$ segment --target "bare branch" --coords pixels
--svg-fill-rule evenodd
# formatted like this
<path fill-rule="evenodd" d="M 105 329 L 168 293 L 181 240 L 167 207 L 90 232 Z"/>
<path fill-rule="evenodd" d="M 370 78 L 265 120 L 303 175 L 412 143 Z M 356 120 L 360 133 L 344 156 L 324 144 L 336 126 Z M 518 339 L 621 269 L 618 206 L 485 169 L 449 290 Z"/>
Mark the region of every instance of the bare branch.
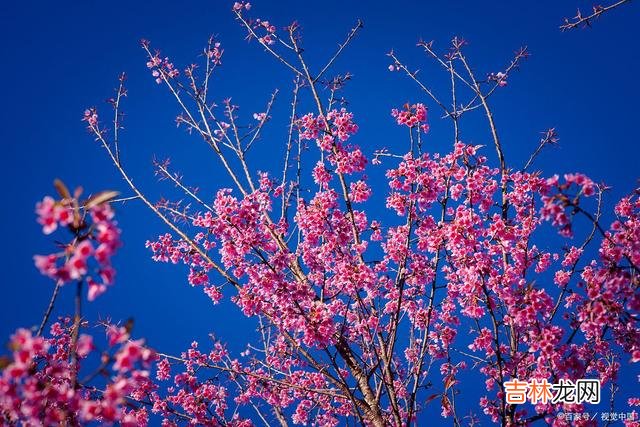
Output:
<path fill-rule="evenodd" d="M 564 18 L 564 24 L 560 25 L 559 27 L 562 32 L 580 27 L 591 27 L 593 21 L 602 15 L 618 7 L 631 2 L 631 0 L 620 0 L 607 6 L 598 5 L 594 5 L 591 14 L 585 15 L 578 8 L 576 15 L 571 18 Z"/>
<path fill-rule="evenodd" d="M 345 41 L 339 45 L 339 49 L 337 51 L 333 56 L 314 79 L 314 81 L 318 81 L 331 66 L 334 62 L 339 56 L 344 49 L 351 41 L 355 36 L 359 29 L 363 28 L 363 22 L 360 20 L 358 20 L 355 27 L 351 30 Z"/>

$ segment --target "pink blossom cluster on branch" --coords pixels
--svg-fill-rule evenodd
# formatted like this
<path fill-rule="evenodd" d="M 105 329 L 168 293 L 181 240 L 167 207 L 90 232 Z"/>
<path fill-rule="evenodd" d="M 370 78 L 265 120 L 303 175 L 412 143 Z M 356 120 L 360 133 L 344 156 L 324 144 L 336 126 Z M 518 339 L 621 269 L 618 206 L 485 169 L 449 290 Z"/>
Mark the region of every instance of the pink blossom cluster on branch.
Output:
<path fill-rule="evenodd" d="M 10 425 L 19 422 L 23 425 L 77 425 L 92 422 L 112 423 L 118 421 L 121 425 L 130 426 L 145 425 L 148 421 L 148 413 L 145 406 L 132 410 L 128 404 L 131 399 L 148 395 L 155 387 L 149 378 L 149 369 L 155 357 L 154 353 L 140 345 L 140 341 L 125 342 L 129 336 L 125 332 L 109 343 L 109 351 L 104 352 L 99 372 L 109 371 L 110 377 L 102 390 L 82 383 L 86 381 L 79 376 L 80 368 L 97 351 L 91 335 L 82 334 L 74 340 L 74 327 L 71 319 L 65 317 L 51 326 L 50 337 L 35 336 L 27 329 L 18 329 L 9 342 L 13 355 L 0 375 L 0 407 L 3 425 Z M 107 330 L 112 329 L 117 330 L 116 326 L 109 326 Z"/>
<path fill-rule="evenodd" d="M 88 200 L 82 207 L 77 200 L 79 193 L 75 198 L 67 197 L 57 200 L 47 195 L 36 207 L 38 221 L 43 227 L 43 233 L 50 234 L 64 226 L 69 233 L 69 243 L 60 244 L 60 250 L 51 254 L 34 256 L 35 265 L 42 274 L 61 283 L 72 281 L 87 280 L 90 301 L 106 291 L 108 285 L 113 284 L 115 273 L 110 260 L 120 245 L 120 232 L 114 219 L 114 213 L 108 203 L 100 203 L 100 199 L 103 194 Z"/>

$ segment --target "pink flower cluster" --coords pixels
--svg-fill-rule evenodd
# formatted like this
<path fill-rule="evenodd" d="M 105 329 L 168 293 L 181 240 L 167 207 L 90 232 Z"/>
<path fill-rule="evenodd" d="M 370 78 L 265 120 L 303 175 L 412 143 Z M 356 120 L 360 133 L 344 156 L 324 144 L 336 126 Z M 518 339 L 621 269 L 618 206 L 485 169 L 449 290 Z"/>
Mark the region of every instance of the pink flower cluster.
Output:
<path fill-rule="evenodd" d="M 300 138 L 310 140 L 318 138 L 323 128 L 323 123 L 322 117 L 317 117 L 312 113 L 308 113 L 297 120 L 297 124 L 299 131 Z"/>
<path fill-rule="evenodd" d="M 36 204 L 36 213 L 38 216 L 37 221 L 43 227 L 42 230 L 45 235 L 48 235 L 52 233 L 57 229 L 59 225 L 64 226 L 70 225 L 74 220 L 74 216 L 73 209 L 70 203 L 56 202 L 51 196 L 45 196 L 42 201 Z"/>
<path fill-rule="evenodd" d="M 257 29 L 261 29 L 264 31 L 265 35 L 257 37 L 261 44 L 268 45 L 273 45 L 276 40 L 276 27 L 266 20 L 262 20 L 258 18 L 254 23 L 254 29 L 259 30 Z M 246 3 L 245 6 L 246 9 Z"/>
<path fill-rule="evenodd" d="M 501 72 L 496 72 L 498 73 L 490 73 L 488 77 L 488 80 L 497 83 L 498 86 L 503 87 L 507 85 L 507 76 L 505 73 Z"/>
<path fill-rule="evenodd" d="M 222 57 L 224 50 L 221 46 L 222 43 L 211 40 L 208 48 L 206 52 L 207 57 L 216 65 L 220 65 Z"/>
<path fill-rule="evenodd" d="M 241 1 L 243 2 L 235 2 L 232 9 L 236 12 L 240 12 L 244 9 L 245 10 L 250 10 L 251 6 L 252 5 L 248 2 L 247 2 Z"/>
<path fill-rule="evenodd" d="M 314 139 L 322 151 L 329 152 L 327 159 L 334 168 L 335 173 L 345 175 L 361 172 L 366 168 L 367 160 L 360 148 L 345 142 L 359 130 L 353 119 L 353 114 L 343 109 L 329 111 L 326 116 L 319 116 L 309 113 L 298 119 L 297 123 L 301 139 Z M 330 171 L 323 166 L 317 166 L 313 173 L 314 179 L 319 183 L 327 183 L 330 179 Z"/>
<path fill-rule="evenodd" d="M 66 227 L 70 233 L 71 240 L 63 246 L 61 251 L 45 255 L 34 255 L 34 264 L 42 274 L 62 283 L 74 280 L 86 280 L 88 287 L 88 299 L 93 300 L 98 296 L 106 291 L 107 286 L 114 283 L 115 271 L 112 266 L 111 259 L 120 245 L 120 232 L 114 219 L 114 213 L 109 204 L 105 203 L 96 204 L 81 210 L 77 202 L 67 199 L 56 201 L 47 195 L 36 207 L 38 222 L 42 225 L 44 234 L 50 234 L 60 226 Z M 92 262 L 95 266 L 94 274 L 90 274 Z"/>
<path fill-rule="evenodd" d="M 340 110 L 332 110 L 327 113 L 327 119 L 331 124 L 331 133 L 341 141 L 345 141 L 352 135 L 358 132 L 358 127 L 353 120 L 353 114 L 343 108 Z"/>
<path fill-rule="evenodd" d="M 358 127 L 353 120 L 353 114 L 348 112 L 344 108 L 340 110 L 331 110 L 326 114 L 326 118 L 322 116 L 317 116 L 312 113 L 307 114 L 300 118 L 297 123 L 300 130 L 300 137 L 303 139 L 316 139 L 320 148 L 325 151 L 331 151 L 336 139 L 340 141 L 345 141 L 358 131 Z"/>
<path fill-rule="evenodd" d="M 171 63 L 167 57 L 163 58 L 160 57 L 159 53 L 150 56 L 148 61 L 146 65 L 150 69 L 155 80 L 157 84 L 161 84 L 165 79 L 173 79 L 178 77 L 179 73 L 178 69 Z"/>
<path fill-rule="evenodd" d="M 410 105 L 406 104 L 402 110 L 394 109 L 392 110 L 391 115 L 395 118 L 398 125 L 404 125 L 410 128 L 418 127 L 425 133 L 429 131 L 429 126 L 427 123 L 427 107 L 421 103 Z"/>
<path fill-rule="evenodd" d="M 95 108 L 85 109 L 84 113 L 82 121 L 83 121 L 87 122 L 87 126 L 90 128 L 96 128 L 98 124 L 98 116 L 97 111 Z"/>
<path fill-rule="evenodd" d="M 259 122 L 263 122 L 267 117 L 267 114 L 264 112 L 260 112 L 262 113 L 254 113 L 253 116 L 254 119 Z"/>
<path fill-rule="evenodd" d="M 109 424 L 117 422 L 125 426 L 147 426 L 148 416 L 146 408 L 130 409 L 130 399 L 144 399 L 156 388 L 149 379 L 149 368 L 156 355 L 149 350 L 141 347 L 141 341 L 128 342 L 119 348 L 113 348 L 116 361 L 129 360 L 129 365 L 114 363 L 111 367 L 105 387 L 99 389 L 79 382 L 81 365 L 95 352 L 92 336 L 82 334 L 74 341 L 72 321 L 68 318 L 52 325 L 50 338 L 35 336 L 28 330 L 19 328 L 12 337 L 10 346 L 13 353 L 9 363 L 0 373 L 0 412 L 4 423 L 27 425 L 51 425 L 100 423 Z M 101 371 L 106 372 L 109 368 L 106 364 Z"/>

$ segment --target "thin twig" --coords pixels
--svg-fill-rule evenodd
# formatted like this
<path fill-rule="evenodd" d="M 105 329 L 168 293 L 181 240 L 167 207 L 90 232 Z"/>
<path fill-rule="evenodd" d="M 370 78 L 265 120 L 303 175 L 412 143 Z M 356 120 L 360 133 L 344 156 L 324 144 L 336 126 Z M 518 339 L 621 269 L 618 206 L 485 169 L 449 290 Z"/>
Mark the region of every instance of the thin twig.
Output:
<path fill-rule="evenodd" d="M 60 289 L 63 284 L 63 280 L 57 280 L 53 293 L 43 317 L 37 332 L 37 336 L 41 336 L 50 316 Z"/>
<path fill-rule="evenodd" d="M 601 15 L 626 3 L 628 3 L 632 0 L 620 0 L 615 3 L 605 6 L 597 5 L 593 6 L 593 11 L 589 16 L 584 16 L 579 8 L 576 15 L 576 16 L 572 18 L 564 18 L 564 23 L 559 27 L 562 32 L 576 28 L 580 26 L 586 27 L 590 27 L 592 21 L 601 16 Z"/>
<path fill-rule="evenodd" d="M 339 56 L 344 49 L 351 41 L 355 36 L 359 29 L 363 28 L 363 23 L 359 18 L 357 22 L 348 35 L 345 41 L 341 44 L 339 44 L 339 48 L 333 56 L 321 70 L 318 74 L 314 79 L 314 82 L 319 80 L 330 67 Z"/>

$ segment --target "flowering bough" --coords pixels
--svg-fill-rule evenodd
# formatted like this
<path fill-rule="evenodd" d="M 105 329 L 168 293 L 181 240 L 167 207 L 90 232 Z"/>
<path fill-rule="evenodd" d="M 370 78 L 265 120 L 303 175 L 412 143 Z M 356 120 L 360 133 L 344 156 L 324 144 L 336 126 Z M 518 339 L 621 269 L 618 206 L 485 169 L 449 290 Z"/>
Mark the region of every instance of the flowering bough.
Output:
<path fill-rule="evenodd" d="M 108 133 L 94 107 L 84 114 L 88 129 L 104 149 L 134 195 L 169 227 L 169 232 L 146 244 L 155 261 L 186 265 L 190 285 L 199 286 L 214 303 L 229 297 L 243 314 L 255 320 L 260 339 L 235 356 L 218 340 L 208 349 L 196 342 L 180 356 L 152 352 L 140 340 L 130 341 L 128 328 L 107 325 L 110 346 L 120 346 L 115 353 L 104 352 L 99 370 L 107 389 L 77 380 L 78 360 L 91 347 L 78 337 L 81 321 L 53 325 L 51 340 L 19 331 L 14 339 L 16 351 L 0 382 L 0 406 L 5 422 L 35 422 L 41 414 L 74 423 L 93 421 L 145 424 L 150 413 L 163 419 L 163 425 L 191 424 L 214 425 L 293 424 L 338 425 L 357 423 L 376 426 L 417 424 L 430 405 L 440 404 L 439 412 L 455 424 L 474 423 L 483 414 L 501 425 L 529 424 L 542 419 L 554 425 L 569 425 L 558 413 L 584 411 L 584 404 L 542 402 L 532 407 L 507 402 L 505 385 L 515 378 L 550 382 L 595 378 L 605 385 L 615 385 L 622 366 L 640 361 L 640 293 L 637 286 L 640 261 L 640 189 L 615 205 L 616 220 L 609 226 L 602 224 L 604 186 L 579 173 L 547 177 L 530 169 L 541 149 L 559 141 L 553 128 L 546 132 L 527 163 L 521 167 L 508 164 L 489 99 L 506 84 L 528 53 L 523 47 L 503 70 L 478 79 L 466 56 L 464 40 L 456 38 L 443 56 L 425 41 L 417 44 L 451 79 L 450 100 L 444 101 L 392 51 L 389 69 L 414 81 L 427 99 L 391 110 L 391 118 L 408 133 L 408 149 L 403 154 L 381 149 L 373 153 L 372 167 L 358 143 L 358 120 L 335 97 L 351 76 L 323 78 L 363 25 L 359 21 L 332 57 L 315 75 L 306 60 L 297 23 L 281 29 L 268 20 L 247 18 L 249 3 L 237 2 L 231 10 L 250 38 L 293 73 L 292 103 L 281 174 L 255 173 L 246 155 L 270 119 L 277 91 L 247 127 L 229 99 L 217 107 L 211 98 L 209 82 L 223 62 L 223 47 L 212 38 L 203 52 L 204 64 L 180 70 L 146 41 L 142 42 L 153 79 L 167 88 L 181 110 L 176 121 L 210 147 L 235 187 L 220 189 L 211 201 L 192 188 L 165 162 L 156 162 L 157 175 L 173 184 L 195 209 L 167 199 L 154 204 L 132 181 L 119 156 L 120 100 L 126 95 L 123 76 L 112 104 L 114 111 L 113 131 Z M 428 103 L 432 103 L 452 125 L 452 147 L 444 154 L 425 152 L 423 141 L 429 136 Z M 484 147 L 464 143 L 463 118 L 479 110 L 486 116 L 497 165 L 490 161 Z M 34 382 L 47 383 L 57 392 L 74 397 L 51 405 L 36 394 L 33 411 L 21 411 L 16 404 Z M 37 258 L 43 273 L 59 279 L 88 274 L 69 260 L 86 251 L 77 242 L 61 277 L 53 261 Z M 59 223 L 68 224 L 70 214 L 47 199 L 37 208 L 46 233 Z M 481 378 L 487 389 L 484 396 L 466 396 L 459 379 L 463 373 Z M 364 172 L 387 161 L 387 190 L 371 187 Z M 566 245 L 550 250 L 543 239 L 554 226 Z M 460 412 L 460 397 L 477 400 L 480 410 L 467 416 Z M 386 192 L 386 210 L 372 208 L 371 194 Z M 305 94 L 310 96 L 314 111 L 299 111 Z M 148 365 L 156 361 L 155 382 L 150 379 Z"/>
<path fill-rule="evenodd" d="M 57 286 L 70 281 L 87 282 L 89 289 L 88 300 L 92 300 L 105 291 L 107 286 L 113 283 L 115 271 L 111 265 L 111 258 L 120 244 L 120 232 L 114 220 L 114 213 L 107 201 L 117 196 L 116 192 L 107 191 L 97 194 L 81 204 L 78 200 L 82 192 L 81 188 L 76 189 L 73 198 L 62 181 L 56 180 L 55 184 L 61 196 L 61 200 L 55 200 L 49 195 L 37 204 L 36 212 L 44 234 L 51 234 L 60 226 L 66 227 L 70 233 L 71 241 L 65 244 L 60 244 L 61 250 L 52 254 L 34 256 L 35 265 L 42 274 L 57 281 Z M 92 258 L 96 264 L 95 275 L 91 277 L 89 262 Z"/>
<path fill-rule="evenodd" d="M 123 425 L 133 426 L 147 424 L 148 414 L 146 406 L 132 407 L 128 402 L 142 401 L 156 388 L 149 376 L 149 368 L 157 356 L 141 345 L 141 341 L 125 342 L 129 334 L 122 332 L 119 338 L 110 340 L 108 349 L 97 355 L 92 335 L 77 333 L 78 327 L 69 317 L 52 324 L 49 338 L 34 336 L 28 329 L 18 329 L 9 343 L 14 355 L 4 368 L 0 380 L 0 403 L 3 424 L 11 425 L 19 421 L 24 425 L 75 425 L 98 421 L 105 423 L 119 422 Z M 84 377 L 78 376 L 82 364 L 90 365 L 97 356 L 100 361 L 98 369 Z M 100 375 L 106 377 L 101 388 L 87 384 Z M 116 326 L 107 326 L 107 333 L 113 336 L 112 330 L 118 330 Z"/>

